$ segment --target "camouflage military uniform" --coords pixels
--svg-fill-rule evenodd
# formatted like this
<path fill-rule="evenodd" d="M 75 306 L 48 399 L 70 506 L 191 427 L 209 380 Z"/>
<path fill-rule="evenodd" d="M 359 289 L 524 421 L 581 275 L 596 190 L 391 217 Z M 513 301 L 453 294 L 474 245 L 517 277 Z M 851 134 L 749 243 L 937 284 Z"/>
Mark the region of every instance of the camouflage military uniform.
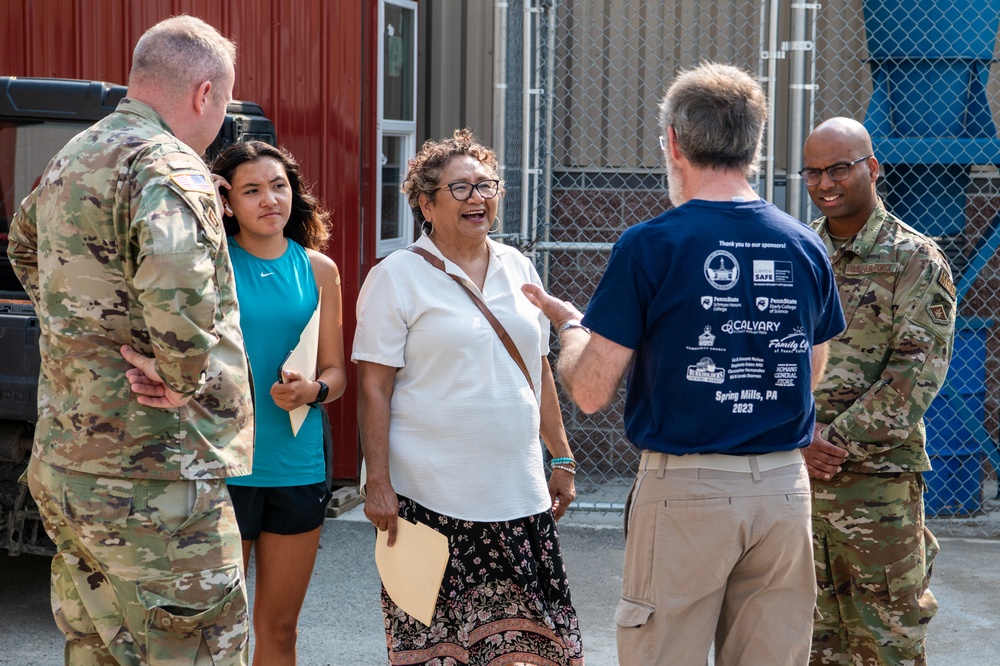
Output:
<path fill-rule="evenodd" d="M 52 565 L 54 615 L 66 638 L 67 664 L 199 663 L 211 654 L 216 664 L 245 663 L 247 623 L 239 534 L 223 479 L 251 471 L 253 424 L 249 372 L 244 351 L 233 278 L 209 173 L 198 155 L 179 141 L 150 106 L 125 98 L 114 113 L 74 138 L 57 154 L 11 224 L 8 255 L 38 312 L 41 327 L 38 423 L 27 480 L 58 551 Z M 119 347 L 124 343 L 156 359 L 158 372 L 170 389 L 193 398 L 178 410 L 142 407 L 131 393 Z"/>
<path fill-rule="evenodd" d="M 930 469 L 922 417 L 945 379 L 952 348 L 955 311 L 955 292 L 946 258 L 933 242 L 888 213 L 880 202 L 860 232 L 831 255 L 847 325 L 844 333 L 830 341 L 827 373 L 814 392 L 822 437 L 849 451 L 841 472 L 828 481 L 813 479 L 813 524 L 819 610 L 823 617 L 814 627 L 811 663 L 862 666 L 925 664 L 924 643 L 927 625 L 938 607 L 928 585 L 937 542 L 924 525 L 922 472 Z M 814 229 L 828 240 L 825 217 L 813 223 Z"/>

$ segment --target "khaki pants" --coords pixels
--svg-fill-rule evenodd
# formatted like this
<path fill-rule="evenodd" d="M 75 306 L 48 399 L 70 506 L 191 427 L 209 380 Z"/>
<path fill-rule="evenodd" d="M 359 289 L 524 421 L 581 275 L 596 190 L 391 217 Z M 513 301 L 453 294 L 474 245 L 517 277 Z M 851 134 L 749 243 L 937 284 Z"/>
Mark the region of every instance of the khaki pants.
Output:
<path fill-rule="evenodd" d="M 99 477 L 51 466 L 32 458 L 27 475 L 29 488 L 39 508 L 46 530 L 58 548 L 52 563 L 52 602 L 55 621 L 66 637 L 65 663 L 73 666 L 170 664 L 177 666 L 199 664 L 232 665 L 247 664 L 247 600 L 242 571 L 241 541 L 224 480 L 172 481 Z"/>
<path fill-rule="evenodd" d="M 647 466 L 645 455 L 626 508 L 627 535 L 622 597 L 616 613 L 618 653 L 621 666 L 704 666 L 714 639 L 717 665 L 801 666 L 807 663 L 816 599 L 816 585 L 811 546 L 809 481 L 803 462 L 764 470 L 767 456 L 755 457 L 752 471 L 742 472 L 697 468 L 673 468 L 666 456 Z"/>

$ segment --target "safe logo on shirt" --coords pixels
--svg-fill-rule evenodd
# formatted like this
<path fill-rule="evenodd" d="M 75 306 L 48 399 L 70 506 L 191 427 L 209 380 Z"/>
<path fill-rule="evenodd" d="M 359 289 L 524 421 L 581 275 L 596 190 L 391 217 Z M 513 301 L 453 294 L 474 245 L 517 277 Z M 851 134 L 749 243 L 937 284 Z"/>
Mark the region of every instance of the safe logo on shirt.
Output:
<path fill-rule="evenodd" d="M 694 365 L 688 365 L 686 377 L 688 381 L 722 384 L 725 378 L 725 370 L 721 368 L 717 368 L 713 360 L 705 356 Z"/>
<path fill-rule="evenodd" d="M 710 254 L 704 264 L 704 273 L 707 280 L 714 288 L 721 290 L 728 290 L 734 287 L 738 281 L 740 272 L 735 256 L 725 250 L 719 250 Z"/>
<path fill-rule="evenodd" d="M 788 261 L 758 260 L 753 260 L 753 281 L 755 285 L 760 285 L 783 286 L 789 287 L 793 285 L 792 263 Z"/>

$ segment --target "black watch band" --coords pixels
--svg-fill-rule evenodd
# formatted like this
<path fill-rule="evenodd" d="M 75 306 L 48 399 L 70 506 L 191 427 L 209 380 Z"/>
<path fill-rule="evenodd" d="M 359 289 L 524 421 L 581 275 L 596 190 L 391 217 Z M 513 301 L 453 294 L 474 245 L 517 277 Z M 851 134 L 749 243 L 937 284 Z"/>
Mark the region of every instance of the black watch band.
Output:
<path fill-rule="evenodd" d="M 316 406 L 320 405 L 325 402 L 328 396 L 329 392 L 329 388 L 327 384 L 320 380 L 316 380 L 320 387 L 315 401 L 308 404 L 311 406 Z"/>

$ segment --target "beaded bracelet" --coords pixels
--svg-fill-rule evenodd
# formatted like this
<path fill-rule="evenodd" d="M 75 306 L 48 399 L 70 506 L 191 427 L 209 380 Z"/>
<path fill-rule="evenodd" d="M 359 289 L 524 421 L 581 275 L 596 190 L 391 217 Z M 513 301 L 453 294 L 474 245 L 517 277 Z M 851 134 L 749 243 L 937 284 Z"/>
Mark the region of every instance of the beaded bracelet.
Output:
<path fill-rule="evenodd" d="M 550 465 L 566 464 L 576 466 L 576 463 L 574 459 L 566 457 L 558 457 L 560 458 L 555 458 L 550 461 Z"/>
<path fill-rule="evenodd" d="M 551 468 L 553 470 L 561 470 L 569 472 L 571 475 L 575 475 L 576 471 L 575 467 L 572 467 L 564 465 L 552 465 Z"/>

